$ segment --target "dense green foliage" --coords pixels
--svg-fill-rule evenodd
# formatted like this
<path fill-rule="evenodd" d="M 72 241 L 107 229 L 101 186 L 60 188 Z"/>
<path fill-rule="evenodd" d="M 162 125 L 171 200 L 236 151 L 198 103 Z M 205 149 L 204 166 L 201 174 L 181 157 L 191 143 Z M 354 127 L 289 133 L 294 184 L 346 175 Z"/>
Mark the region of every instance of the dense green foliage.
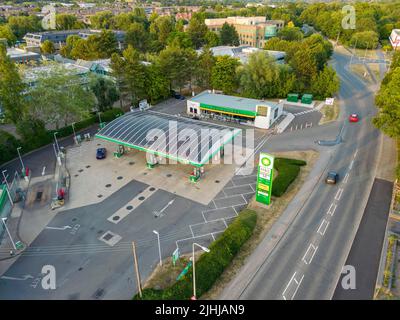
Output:
<path fill-rule="evenodd" d="M 273 196 L 278 197 L 282 196 L 287 190 L 290 185 L 297 177 L 300 171 L 300 167 L 306 165 L 305 161 L 301 160 L 282 158 L 275 158 L 274 164 L 274 168 L 278 171 L 278 176 L 274 179 L 273 183 L 272 194 Z"/>
<path fill-rule="evenodd" d="M 390 70 L 386 75 L 376 96 L 375 102 L 379 109 L 378 113 L 373 120 L 374 125 L 390 137 L 396 138 L 400 138 L 400 52 L 396 52 L 393 58 Z"/>
<path fill-rule="evenodd" d="M 254 211 L 246 209 L 241 212 L 238 216 L 228 227 L 221 236 L 216 239 L 209 247 L 210 252 L 202 254 L 196 263 L 196 291 L 198 297 L 200 297 L 209 290 L 231 262 L 245 242 L 250 238 L 256 225 L 257 219 L 257 215 Z M 170 287 L 163 290 L 158 290 L 150 288 L 143 290 L 143 295 L 142 299 L 147 300 L 189 300 L 193 294 L 192 273 L 191 269 L 185 276 Z M 139 299 L 138 294 L 133 299 Z"/>

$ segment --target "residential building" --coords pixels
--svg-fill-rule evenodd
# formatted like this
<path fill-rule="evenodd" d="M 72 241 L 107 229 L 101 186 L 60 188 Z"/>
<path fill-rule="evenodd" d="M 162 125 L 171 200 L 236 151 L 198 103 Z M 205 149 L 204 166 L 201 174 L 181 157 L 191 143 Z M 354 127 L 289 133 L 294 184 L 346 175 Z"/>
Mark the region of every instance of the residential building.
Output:
<path fill-rule="evenodd" d="M 394 50 L 400 50 L 400 29 L 393 29 L 389 38 L 392 46 Z"/>
<path fill-rule="evenodd" d="M 266 41 L 270 38 L 276 36 L 278 30 L 282 29 L 284 26 L 284 20 L 266 20 L 266 17 L 262 16 L 254 17 L 242 17 L 234 17 L 211 19 L 205 19 L 205 23 L 210 30 L 216 32 L 220 32 L 220 31 L 225 22 L 234 26 L 239 36 L 240 44 L 254 46 L 252 47 L 263 48 Z"/>
<path fill-rule="evenodd" d="M 84 39 L 86 39 L 91 35 L 97 34 L 101 33 L 101 30 L 90 30 L 71 30 L 55 31 L 51 31 L 32 33 L 28 33 L 24 36 L 24 40 L 25 40 L 28 46 L 41 46 L 44 41 L 48 40 L 54 43 L 57 49 L 66 43 L 67 38 L 72 35 L 76 35 Z M 121 48 L 123 45 L 125 38 L 125 31 L 113 31 L 113 32 L 118 42 L 118 46 Z"/>

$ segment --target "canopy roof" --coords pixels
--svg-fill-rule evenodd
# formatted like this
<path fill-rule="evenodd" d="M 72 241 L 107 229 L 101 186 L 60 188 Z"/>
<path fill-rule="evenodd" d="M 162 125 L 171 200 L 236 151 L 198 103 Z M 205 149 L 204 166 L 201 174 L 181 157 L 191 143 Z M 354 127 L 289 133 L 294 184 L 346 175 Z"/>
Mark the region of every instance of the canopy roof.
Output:
<path fill-rule="evenodd" d="M 229 142 L 242 131 L 239 129 L 186 118 L 169 115 L 152 111 L 133 111 L 115 119 L 109 123 L 96 134 L 96 137 L 129 147 L 144 151 L 167 158 L 176 160 L 180 162 L 197 166 L 202 166 L 208 162 L 225 144 Z"/>

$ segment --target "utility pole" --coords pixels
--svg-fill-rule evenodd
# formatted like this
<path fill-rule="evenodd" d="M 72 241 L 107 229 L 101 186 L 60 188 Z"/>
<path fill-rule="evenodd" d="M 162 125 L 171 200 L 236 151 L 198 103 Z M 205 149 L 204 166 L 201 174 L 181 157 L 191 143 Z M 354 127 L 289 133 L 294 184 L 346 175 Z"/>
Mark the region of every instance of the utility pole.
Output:
<path fill-rule="evenodd" d="M 142 297 L 142 292 L 140 276 L 139 271 L 138 263 L 137 258 L 135 244 L 133 240 L 132 242 L 132 247 L 134 259 L 135 269 L 137 280 L 138 289 L 140 297 L 141 299 Z"/>

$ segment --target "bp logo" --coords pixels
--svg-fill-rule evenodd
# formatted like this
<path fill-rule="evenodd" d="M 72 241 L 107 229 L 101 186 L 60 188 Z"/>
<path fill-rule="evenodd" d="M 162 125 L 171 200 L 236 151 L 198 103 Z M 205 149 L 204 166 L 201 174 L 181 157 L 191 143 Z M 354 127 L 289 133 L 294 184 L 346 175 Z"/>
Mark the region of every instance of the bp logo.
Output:
<path fill-rule="evenodd" d="M 263 166 L 270 166 L 271 162 L 271 160 L 267 157 L 263 157 L 265 158 L 262 158 L 261 162 Z"/>

